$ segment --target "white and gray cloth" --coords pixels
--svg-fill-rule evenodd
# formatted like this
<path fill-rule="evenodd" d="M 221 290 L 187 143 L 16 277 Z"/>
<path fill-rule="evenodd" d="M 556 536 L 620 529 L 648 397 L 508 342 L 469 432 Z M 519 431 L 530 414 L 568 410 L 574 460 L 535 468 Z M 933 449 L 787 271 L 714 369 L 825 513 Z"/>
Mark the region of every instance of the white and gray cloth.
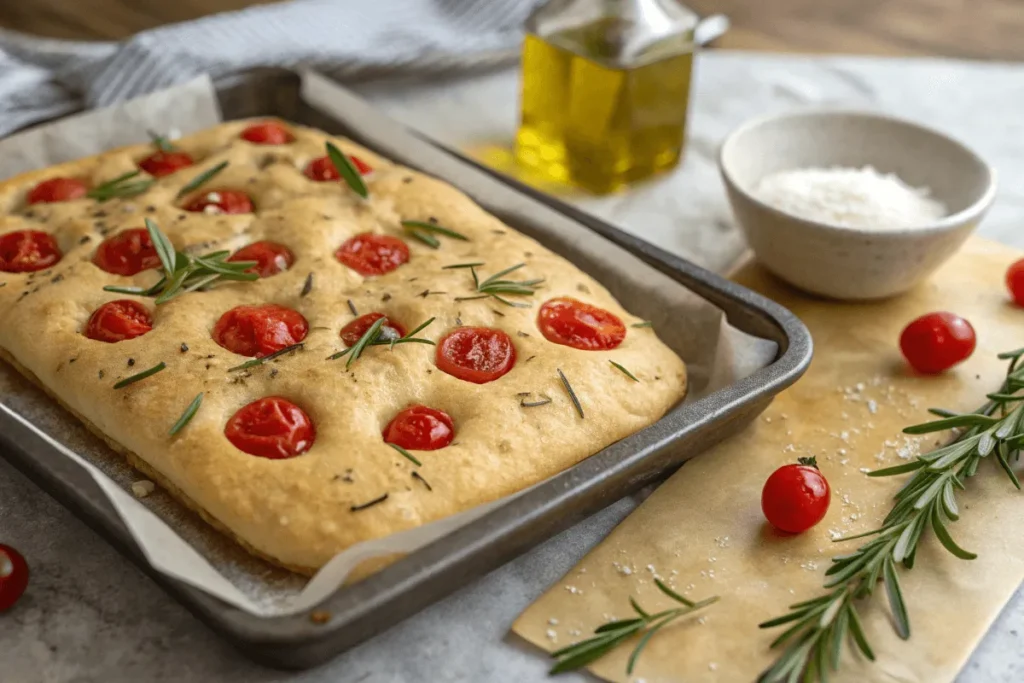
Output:
<path fill-rule="evenodd" d="M 0 136 L 31 124 L 85 108 L 104 106 L 144 93 L 180 83 L 205 72 L 215 81 L 258 67 L 312 67 L 341 81 L 392 74 L 430 75 L 495 66 L 515 59 L 521 35 L 521 26 L 537 0 L 294 0 L 284 3 L 254 7 L 142 32 L 124 42 L 90 43 L 41 39 L 0 29 Z"/>

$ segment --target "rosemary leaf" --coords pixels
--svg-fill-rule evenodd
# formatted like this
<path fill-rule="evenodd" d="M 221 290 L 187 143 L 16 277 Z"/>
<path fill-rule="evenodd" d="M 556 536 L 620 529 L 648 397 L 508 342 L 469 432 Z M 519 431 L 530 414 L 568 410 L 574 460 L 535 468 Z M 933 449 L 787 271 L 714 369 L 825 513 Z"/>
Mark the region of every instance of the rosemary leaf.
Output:
<path fill-rule="evenodd" d="M 406 232 L 419 241 L 434 249 L 438 249 L 440 246 L 440 241 L 432 235 L 420 231 L 407 228 Z"/>
<path fill-rule="evenodd" d="M 165 136 L 158 134 L 151 130 L 147 131 L 147 132 L 153 144 L 159 150 L 163 152 L 171 152 L 177 150 L 174 144 Z"/>
<path fill-rule="evenodd" d="M 632 324 L 631 327 L 634 328 L 648 328 L 653 327 L 653 323 L 650 321 L 640 321 L 642 322 Z"/>
<path fill-rule="evenodd" d="M 180 189 L 176 196 L 179 200 L 196 190 L 222 171 L 229 165 L 229 161 L 223 161 L 198 175 Z"/>
<path fill-rule="evenodd" d="M 422 463 L 416 458 L 407 450 L 401 446 L 390 442 L 387 442 L 389 446 L 390 446 L 401 454 L 401 455 L 409 460 L 417 466 L 422 466 Z"/>
<path fill-rule="evenodd" d="M 116 198 L 129 198 L 145 192 L 153 185 L 155 179 L 144 179 L 132 181 L 142 173 L 138 169 L 123 174 L 88 191 L 86 196 L 101 202 Z"/>
<path fill-rule="evenodd" d="M 158 373 L 166 368 L 165 362 L 161 362 L 156 365 L 146 370 L 121 380 L 112 386 L 115 389 L 121 389 Z"/>
<path fill-rule="evenodd" d="M 352 190 L 363 199 L 367 199 L 369 195 L 367 187 L 359 171 L 355 167 L 345 154 L 343 154 L 332 142 L 326 142 L 326 148 L 327 154 L 341 177 Z"/>
<path fill-rule="evenodd" d="M 375 340 L 380 334 L 381 329 L 387 321 L 387 317 L 382 317 L 375 321 L 352 347 L 350 348 L 351 352 L 346 362 L 346 368 L 350 367 L 353 362 L 358 359 L 365 348 Z"/>
<path fill-rule="evenodd" d="M 584 411 L 578 398 L 564 374 L 561 370 L 556 368 L 556 371 L 574 406 L 581 419 L 585 418 Z"/>
<path fill-rule="evenodd" d="M 152 242 L 153 246 L 166 273 L 169 277 L 173 277 L 175 271 L 176 261 L 176 253 L 174 248 L 170 241 L 153 220 L 145 218 L 144 223 Z"/>
<path fill-rule="evenodd" d="M 609 359 L 609 363 L 624 374 L 630 379 L 635 382 L 641 381 L 635 377 L 630 371 L 620 364 Z"/>
<path fill-rule="evenodd" d="M 304 347 L 304 342 L 298 342 L 298 343 L 287 346 L 263 357 L 255 358 L 241 364 L 228 369 L 228 372 L 243 370 L 261 365 L 279 357 L 297 350 Z"/>
<path fill-rule="evenodd" d="M 443 266 L 442 269 L 455 269 L 472 268 L 479 267 L 485 265 L 485 262 L 473 262 L 469 263 L 453 264 L 451 265 Z"/>
<path fill-rule="evenodd" d="M 169 436 L 174 436 L 189 423 L 200 408 L 205 393 L 200 392 L 192 401 L 183 413 L 169 431 Z"/>
<path fill-rule="evenodd" d="M 470 241 L 465 235 L 436 224 L 428 222 L 408 220 L 401 221 L 402 226 L 408 229 L 420 232 L 435 233 L 459 240 L 464 241 Z"/>

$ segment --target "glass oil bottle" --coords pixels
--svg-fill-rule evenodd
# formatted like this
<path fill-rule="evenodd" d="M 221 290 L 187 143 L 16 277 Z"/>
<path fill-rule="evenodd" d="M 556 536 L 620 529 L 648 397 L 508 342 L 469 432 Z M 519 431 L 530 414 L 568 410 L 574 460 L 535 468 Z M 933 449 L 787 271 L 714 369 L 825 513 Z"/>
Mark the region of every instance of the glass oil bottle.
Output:
<path fill-rule="evenodd" d="M 527 21 L 523 52 L 521 121 L 516 140 L 516 160 L 551 181 L 571 183 L 597 194 L 607 193 L 676 165 L 680 159 L 685 135 L 697 15 L 674 0 L 551 0 L 534 12 Z"/>

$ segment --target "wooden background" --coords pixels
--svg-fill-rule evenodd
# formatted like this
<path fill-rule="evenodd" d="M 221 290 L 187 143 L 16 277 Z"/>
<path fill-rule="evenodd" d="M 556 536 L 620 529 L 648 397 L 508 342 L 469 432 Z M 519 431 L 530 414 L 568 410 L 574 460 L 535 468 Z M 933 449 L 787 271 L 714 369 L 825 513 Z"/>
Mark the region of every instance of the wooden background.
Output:
<path fill-rule="evenodd" d="M 939 55 L 962 58 L 1005 60 L 1024 60 L 1024 0 L 682 0 L 700 13 L 723 12 L 731 18 L 734 27 L 717 45 L 730 48 L 804 52 L 834 52 L 888 55 Z M 238 9 L 267 0 L 0 0 L 0 26 L 57 38 L 95 40 L 119 39 L 141 30 L 217 12 Z"/>

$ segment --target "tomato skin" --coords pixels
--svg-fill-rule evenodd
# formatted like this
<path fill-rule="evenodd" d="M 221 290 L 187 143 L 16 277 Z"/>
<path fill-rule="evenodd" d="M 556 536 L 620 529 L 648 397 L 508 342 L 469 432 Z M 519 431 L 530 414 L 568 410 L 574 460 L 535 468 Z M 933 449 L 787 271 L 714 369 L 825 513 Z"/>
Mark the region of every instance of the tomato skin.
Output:
<path fill-rule="evenodd" d="M 414 405 L 399 412 L 383 430 L 383 438 L 386 443 L 394 444 L 406 449 L 426 451 L 440 449 L 449 445 L 454 437 L 454 424 L 450 416 L 443 411 L 421 405 Z"/>
<path fill-rule="evenodd" d="M 266 121 L 251 125 L 242 131 L 239 137 L 254 144 L 275 145 L 285 144 L 293 141 L 294 137 L 285 126 L 276 121 Z"/>
<path fill-rule="evenodd" d="M 340 175 L 329 156 L 324 156 L 311 160 L 304 170 L 304 174 L 310 179 L 314 181 L 321 182 L 332 181 L 340 179 Z M 348 155 L 349 159 L 361 175 L 366 175 L 374 170 L 370 166 L 354 155 Z"/>
<path fill-rule="evenodd" d="M 139 168 L 154 177 L 162 177 L 173 173 L 179 170 L 194 165 L 194 160 L 189 154 L 181 151 L 167 151 L 159 150 L 140 160 L 138 164 Z"/>
<path fill-rule="evenodd" d="M 28 204 L 52 203 L 69 201 L 85 197 L 88 191 L 86 184 L 81 179 L 57 177 L 41 182 L 28 193 L 26 199 Z"/>
<path fill-rule="evenodd" d="M 618 347 L 626 337 L 626 328 L 618 317 L 610 312 L 600 308 L 569 297 L 560 297 L 544 302 L 538 314 L 537 325 L 544 337 L 551 342 L 583 350 L 609 350 Z"/>
<path fill-rule="evenodd" d="M 1012 264 L 1008 269 L 1006 275 L 1006 281 L 1007 287 L 1011 294 L 1013 301 L 1019 306 L 1024 307 L 1024 259 L 1020 259 Z"/>
<path fill-rule="evenodd" d="M 761 505 L 764 515 L 773 526 L 783 532 L 797 534 L 806 531 L 821 521 L 827 512 L 831 497 L 831 492 L 827 481 L 815 465 L 802 463 L 807 462 L 813 463 L 813 459 L 801 459 L 801 464 L 788 464 L 777 469 L 766 481 L 762 493 Z"/>
<path fill-rule="evenodd" d="M 270 459 L 286 459 L 300 455 L 308 451 L 314 443 L 316 434 L 312 420 L 301 408 L 284 398 L 276 395 L 259 399 L 239 409 L 227 422 L 224 432 L 226 437 L 236 448 L 250 455 Z"/>
<path fill-rule="evenodd" d="M 230 262 L 249 261 L 254 261 L 258 264 L 246 270 L 245 272 L 258 274 L 260 278 L 270 277 L 290 268 L 295 260 L 293 253 L 285 246 L 275 242 L 266 240 L 256 242 L 243 247 L 226 260 Z"/>
<path fill-rule="evenodd" d="M 136 301 L 128 300 L 115 300 L 102 305 L 93 312 L 85 327 L 84 333 L 87 338 L 107 343 L 115 343 L 139 337 L 149 332 L 152 328 L 152 317 L 147 308 Z"/>
<path fill-rule="evenodd" d="M 161 267 L 161 262 L 152 243 L 151 237 L 145 228 L 136 228 L 123 231 L 103 241 L 99 246 L 93 257 L 93 263 L 102 270 L 117 275 L 130 276 L 149 269 Z"/>
<path fill-rule="evenodd" d="M 908 324 L 901 334 L 900 347 L 909 364 L 917 371 L 924 374 L 935 374 L 943 372 L 971 356 L 976 346 L 976 337 L 974 329 L 968 321 L 957 315 L 947 312 L 933 312 L 920 317 Z"/>
<path fill-rule="evenodd" d="M 390 236 L 371 233 L 361 233 L 345 241 L 335 253 L 336 258 L 343 264 L 365 276 L 381 275 L 392 271 L 409 260 L 409 248 L 402 240 Z"/>
<path fill-rule="evenodd" d="M 514 366 L 516 359 L 516 349 L 511 339 L 503 330 L 481 327 L 458 327 L 438 341 L 435 359 L 437 367 L 446 373 L 462 380 L 477 384 L 483 384 L 496 380 L 510 371 Z"/>
<path fill-rule="evenodd" d="M 340 339 L 349 347 L 355 345 L 371 326 L 379 319 L 387 317 L 383 314 L 378 312 L 371 312 L 358 317 L 345 325 L 340 332 Z M 379 339 L 388 340 L 401 338 L 406 332 L 402 325 L 388 319 L 381 328 Z"/>
<path fill-rule="evenodd" d="M 39 271 L 50 267 L 58 262 L 62 257 L 62 253 L 54 237 L 44 232 L 32 230 L 23 230 L 0 235 L 0 272 L 18 273 Z"/>
<path fill-rule="evenodd" d="M 255 210 L 252 201 L 244 192 L 226 189 L 212 189 L 204 192 L 196 196 L 184 205 L 185 210 L 191 212 L 200 212 L 210 214 L 242 214 L 251 213 Z"/>
<path fill-rule="evenodd" d="M 16 549 L 4 544 L 0 544 L 0 612 L 4 612 L 10 609 L 20 598 L 27 588 L 30 574 L 28 565 L 24 557 Z"/>
<path fill-rule="evenodd" d="M 217 344 L 226 349 L 240 355 L 254 357 L 262 357 L 303 341 L 308 333 L 308 323 L 302 315 L 291 309 L 274 304 L 265 304 L 257 306 L 238 306 L 222 314 L 213 328 L 212 337 Z"/>

